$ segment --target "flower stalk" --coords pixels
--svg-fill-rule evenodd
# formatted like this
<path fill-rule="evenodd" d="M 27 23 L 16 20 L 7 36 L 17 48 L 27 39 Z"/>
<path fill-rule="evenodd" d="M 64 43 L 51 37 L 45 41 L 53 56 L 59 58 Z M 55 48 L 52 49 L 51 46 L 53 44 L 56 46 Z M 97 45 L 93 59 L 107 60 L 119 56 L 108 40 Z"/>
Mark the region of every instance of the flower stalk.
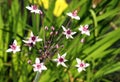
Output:
<path fill-rule="evenodd" d="M 39 81 L 40 73 L 41 72 L 37 72 L 37 73 L 33 82 L 38 82 Z"/>

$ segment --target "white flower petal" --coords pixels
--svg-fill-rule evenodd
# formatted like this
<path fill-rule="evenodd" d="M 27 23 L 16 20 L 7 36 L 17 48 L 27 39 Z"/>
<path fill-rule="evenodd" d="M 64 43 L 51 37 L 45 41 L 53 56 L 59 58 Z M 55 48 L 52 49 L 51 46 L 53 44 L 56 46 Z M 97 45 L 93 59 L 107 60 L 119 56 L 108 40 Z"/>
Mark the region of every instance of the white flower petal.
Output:
<path fill-rule="evenodd" d="M 15 50 L 13 50 L 14 55 L 17 51 Z"/>
<path fill-rule="evenodd" d="M 69 37 L 69 35 L 66 35 L 66 39 L 70 38 Z"/>
<path fill-rule="evenodd" d="M 19 49 L 17 49 L 15 50 L 12 51 L 18 52 L 21 50 Z"/>
<path fill-rule="evenodd" d="M 82 31 L 83 27 L 81 25 L 79 29 L 78 27 L 79 31 Z"/>
<path fill-rule="evenodd" d="M 86 71 L 85 67 L 84 69 L 83 67 L 82 70 Z"/>
<path fill-rule="evenodd" d="M 31 65 L 34 67 L 36 67 L 36 64 Z"/>
<path fill-rule="evenodd" d="M 42 39 L 38 38 L 37 37 L 37 42 L 42 41 Z"/>
<path fill-rule="evenodd" d="M 58 67 L 60 64 L 60 62 L 58 62 L 57 65 Z"/>
<path fill-rule="evenodd" d="M 40 63 L 40 62 L 39 58 L 36 58 L 35 63 Z"/>
<path fill-rule="evenodd" d="M 41 11 L 39 10 L 37 10 L 34 12 L 39 14 Z"/>
<path fill-rule="evenodd" d="M 85 34 L 89 36 L 90 36 L 90 32 L 88 31 L 86 31 Z"/>
<path fill-rule="evenodd" d="M 33 37 L 34 35 L 32 31 L 31 32 L 30 36 Z"/>
<path fill-rule="evenodd" d="M 76 58 L 77 63 L 80 64 L 81 62 L 82 61 L 78 58 Z"/>
<path fill-rule="evenodd" d="M 57 59 L 53 59 L 53 61 L 57 62 L 59 60 Z"/>
<path fill-rule="evenodd" d="M 43 71 L 40 69 L 37 70 L 41 73 Z"/>
<path fill-rule="evenodd" d="M 88 28 L 88 25 L 86 23 L 85 27 Z"/>
<path fill-rule="evenodd" d="M 65 62 L 69 60 L 64 59 L 64 63 Z"/>
<path fill-rule="evenodd" d="M 34 73 L 35 71 L 39 71 L 38 70 L 37 68 L 33 68 Z"/>
<path fill-rule="evenodd" d="M 65 58 L 66 54 L 65 52 L 61 57 Z"/>
<path fill-rule="evenodd" d="M 60 58 L 61 57 L 59 53 L 58 54 L 58 58 Z"/>
<path fill-rule="evenodd" d="M 63 62 L 60 64 L 65 67 L 67 67 L 65 63 Z"/>
<path fill-rule="evenodd" d="M 86 63 L 85 66 L 86 67 L 87 67 L 91 64 Z"/>
<path fill-rule="evenodd" d="M 16 45 L 17 45 L 17 41 L 15 39 L 13 43 Z"/>
<path fill-rule="evenodd" d="M 72 35 L 68 36 L 73 39 Z"/>
<path fill-rule="evenodd" d="M 76 33 L 76 32 L 72 32 L 71 35 L 77 34 Z"/>
<path fill-rule="evenodd" d="M 33 9 L 29 6 L 25 7 L 29 10 L 31 10 Z"/>
<path fill-rule="evenodd" d="M 78 63 L 77 65 L 74 66 L 76 67 L 80 67 Z"/>
<path fill-rule="evenodd" d="M 82 68 L 78 68 L 78 72 L 81 72 L 83 69 Z"/>
<path fill-rule="evenodd" d="M 6 52 L 12 52 L 13 51 L 10 47 L 7 51 L 6 49 Z"/>
<path fill-rule="evenodd" d="M 46 66 L 42 66 L 42 70 L 47 70 Z"/>
<path fill-rule="evenodd" d="M 80 17 L 79 16 L 75 16 L 74 19 L 79 20 L 80 20 Z"/>
<path fill-rule="evenodd" d="M 63 25 L 62 27 L 65 32 L 66 30 L 66 29 Z"/>
<path fill-rule="evenodd" d="M 24 43 L 31 43 L 31 41 L 29 39 L 28 41 L 22 40 Z"/>
<path fill-rule="evenodd" d="M 72 13 L 70 12 L 66 14 L 69 16 L 72 17 Z"/>

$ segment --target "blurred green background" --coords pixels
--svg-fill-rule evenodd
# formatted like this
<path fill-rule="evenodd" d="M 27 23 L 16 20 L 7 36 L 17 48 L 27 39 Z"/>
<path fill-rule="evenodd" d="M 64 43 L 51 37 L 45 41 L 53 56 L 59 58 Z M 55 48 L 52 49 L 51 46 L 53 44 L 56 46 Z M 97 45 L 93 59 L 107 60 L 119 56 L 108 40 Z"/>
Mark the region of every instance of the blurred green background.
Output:
<path fill-rule="evenodd" d="M 54 26 L 56 30 L 60 30 L 62 25 L 66 25 L 69 19 L 66 15 L 67 12 L 69 12 L 73 11 L 77 9 L 78 11 L 78 15 L 82 18 L 78 21 L 73 20 L 70 26 L 72 30 L 77 30 L 81 24 L 82 25 L 89 24 L 90 28 L 91 36 L 89 37 L 85 37 L 85 42 L 84 44 L 80 43 L 80 39 L 85 36 L 79 35 L 81 34 L 76 34 L 74 39 L 72 41 L 70 40 L 63 39 L 62 44 L 64 44 L 64 48 L 59 49 L 58 51 L 63 54 L 63 53 L 67 52 L 68 55 L 66 57 L 69 61 L 68 63 L 67 61 L 68 68 L 61 67 L 56 67 L 56 64 L 50 60 L 45 60 L 45 65 L 47 66 L 48 70 L 43 72 L 42 73 L 40 77 L 39 82 L 120 82 L 120 27 L 120 0 L 34 0 L 36 1 L 30 0 L 31 1 L 25 0 L 0 0 L 0 82 L 31 82 L 34 80 L 36 73 L 31 69 L 33 69 L 32 65 L 28 64 L 27 62 L 30 58 L 34 64 L 35 58 L 39 55 L 33 52 L 35 52 L 36 51 L 29 52 L 27 48 L 22 46 L 24 46 L 22 40 L 26 38 L 28 35 L 28 31 L 31 29 L 36 36 L 38 33 L 41 38 L 44 38 L 44 34 L 43 27 L 48 26 L 48 27 L 53 26 Z M 90 63 L 90 66 L 84 72 L 78 73 L 77 68 L 73 67 L 76 63 L 75 57 L 76 58 L 77 57 Z M 39 8 L 43 11 L 44 15 L 42 19 L 40 16 L 36 14 L 36 18 L 35 20 L 34 14 L 29 12 L 25 7 L 33 3 L 39 5 Z M 9 47 L 9 45 L 14 41 L 12 40 L 16 39 L 21 47 L 23 51 L 20 52 L 15 54 L 10 53 L 6 53 L 6 51 Z M 54 40 L 58 39 L 54 36 Z M 41 30 L 37 30 L 36 28 L 37 27 Z M 54 53 L 56 57 L 56 55 L 58 53 Z"/>

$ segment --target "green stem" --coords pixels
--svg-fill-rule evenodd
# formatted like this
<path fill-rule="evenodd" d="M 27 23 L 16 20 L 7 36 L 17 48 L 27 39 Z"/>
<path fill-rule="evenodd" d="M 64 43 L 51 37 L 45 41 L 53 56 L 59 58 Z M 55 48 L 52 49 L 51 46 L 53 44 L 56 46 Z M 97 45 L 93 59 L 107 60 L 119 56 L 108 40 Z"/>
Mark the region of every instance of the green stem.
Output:
<path fill-rule="evenodd" d="M 70 19 L 65 27 L 67 28 L 70 24 L 72 19 Z"/>
<path fill-rule="evenodd" d="M 33 82 L 38 82 L 39 81 L 40 73 L 41 72 L 37 72 L 37 73 Z"/>

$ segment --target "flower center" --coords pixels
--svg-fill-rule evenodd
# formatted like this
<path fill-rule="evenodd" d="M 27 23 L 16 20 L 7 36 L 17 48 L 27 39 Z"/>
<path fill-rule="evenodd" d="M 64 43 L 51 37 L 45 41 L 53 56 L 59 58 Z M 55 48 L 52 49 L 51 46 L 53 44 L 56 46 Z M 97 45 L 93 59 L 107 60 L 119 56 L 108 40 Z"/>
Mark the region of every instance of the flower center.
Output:
<path fill-rule="evenodd" d="M 36 37 L 34 36 L 30 38 L 33 40 L 31 41 L 35 41 L 36 39 Z"/>
<path fill-rule="evenodd" d="M 82 63 L 81 62 L 80 67 L 84 67 L 84 63 Z"/>
<path fill-rule="evenodd" d="M 59 62 L 63 62 L 64 60 L 61 56 L 59 59 Z"/>
<path fill-rule="evenodd" d="M 15 50 L 17 46 L 14 44 L 10 46 L 11 48 L 11 49 Z"/>
<path fill-rule="evenodd" d="M 77 11 L 76 9 L 73 13 L 72 11 L 72 15 L 74 16 L 77 16 Z"/>
<path fill-rule="evenodd" d="M 70 35 L 71 34 L 71 30 L 67 30 L 67 34 Z"/>
<path fill-rule="evenodd" d="M 33 10 L 36 10 L 37 8 L 36 4 L 35 6 L 34 4 L 32 7 Z"/>
<path fill-rule="evenodd" d="M 41 68 L 41 65 L 39 64 L 37 64 L 36 68 L 37 66 L 37 69 Z"/>
<path fill-rule="evenodd" d="M 89 29 L 87 27 L 83 27 L 83 31 L 87 31 Z"/>

